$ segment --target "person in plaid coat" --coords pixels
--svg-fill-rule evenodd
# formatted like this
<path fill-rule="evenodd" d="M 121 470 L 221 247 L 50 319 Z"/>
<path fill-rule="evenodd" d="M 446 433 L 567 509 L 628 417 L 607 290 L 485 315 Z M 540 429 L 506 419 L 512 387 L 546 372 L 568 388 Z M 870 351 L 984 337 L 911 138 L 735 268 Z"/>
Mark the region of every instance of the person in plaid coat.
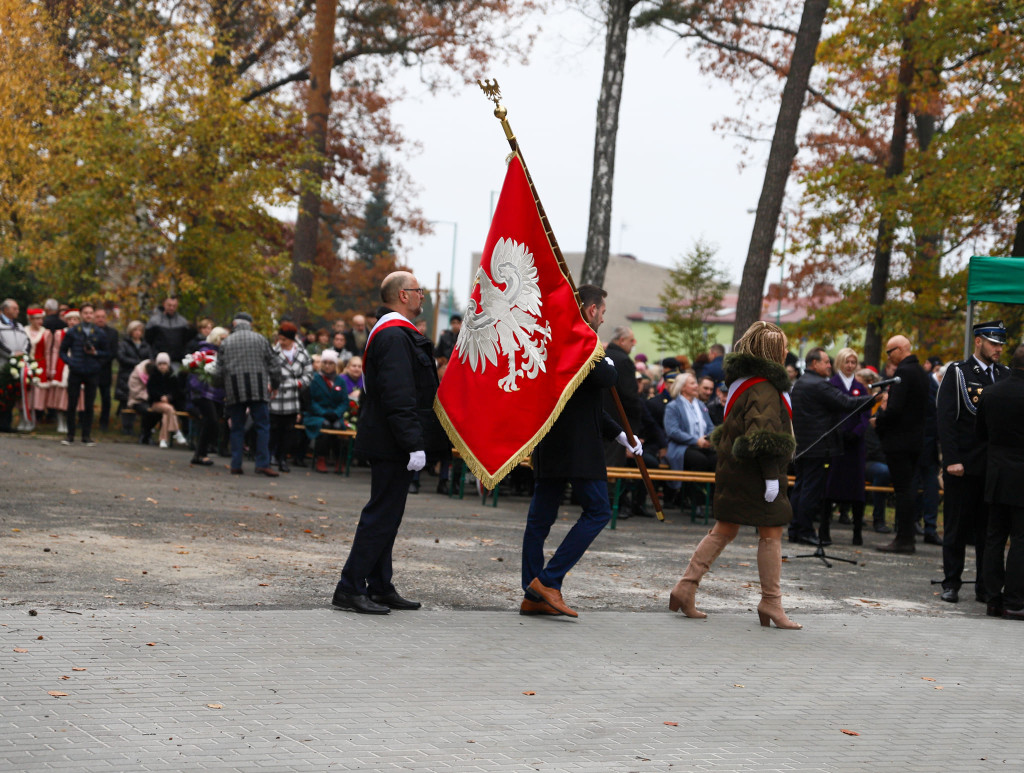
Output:
<path fill-rule="evenodd" d="M 252 316 L 240 311 L 232 322 L 233 332 L 223 341 L 218 355 L 216 376 L 225 389 L 225 405 L 230 421 L 231 474 L 242 474 L 246 412 L 251 416 L 255 428 L 256 446 L 256 473 L 276 477 L 280 474 L 270 467 L 269 444 L 269 401 L 277 392 L 282 380 L 282 370 L 277 356 L 266 338 L 252 330 Z"/>
<path fill-rule="evenodd" d="M 294 323 L 285 321 L 278 329 L 278 343 L 272 348 L 280 361 L 281 381 L 277 394 L 270 400 L 270 451 L 281 473 L 290 471 L 287 461 L 288 453 L 293 449 L 292 436 L 297 417 L 301 411 L 300 393 L 302 388 L 310 386 L 314 373 L 311 359 L 304 347 L 297 343 L 298 329 Z"/>

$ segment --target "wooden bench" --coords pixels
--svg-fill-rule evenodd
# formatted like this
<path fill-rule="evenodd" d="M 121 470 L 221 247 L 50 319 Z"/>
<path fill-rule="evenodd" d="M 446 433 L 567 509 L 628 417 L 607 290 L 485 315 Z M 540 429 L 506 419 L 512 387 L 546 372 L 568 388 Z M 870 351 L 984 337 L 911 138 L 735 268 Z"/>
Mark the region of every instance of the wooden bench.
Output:
<path fill-rule="evenodd" d="M 345 477 L 349 477 L 351 472 L 354 450 L 354 440 L 356 436 L 356 430 L 350 429 L 345 430 L 329 428 L 320 429 L 320 434 L 336 437 L 348 439 L 347 448 L 345 471 Z M 294 428 L 297 430 L 305 430 L 304 424 L 296 424 Z"/>

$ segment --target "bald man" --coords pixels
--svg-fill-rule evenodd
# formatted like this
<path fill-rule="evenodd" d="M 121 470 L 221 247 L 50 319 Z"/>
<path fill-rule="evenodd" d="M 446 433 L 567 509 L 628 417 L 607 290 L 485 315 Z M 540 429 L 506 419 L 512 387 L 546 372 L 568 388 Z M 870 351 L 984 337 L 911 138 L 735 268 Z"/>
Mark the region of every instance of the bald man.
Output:
<path fill-rule="evenodd" d="M 875 547 L 881 552 L 898 553 L 915 553 L 916 495 L 918 487 L 918 462 L 923 445 L 929 388 L 926 374 L 912 351 L 911 343 L 905 336 L 897 335 L 888 340 L 885 351 L 888 363 L 895 366 L 895 375 L 901 382 L 893 385 L 882 399 L 881 407 L 876 415 L 876 428 L 890 472 L 895 494 L 896 535 L 891 543 Z"/>
<path fill-rule="evenodd" d="M 423 336 L 413 322 L 422 312 L 425 293 L 413 273 L 396 271 L 385 278 L 381 286 L 382 314 L 366 340 L 364 359 L 364 389 L 355 444 L 356 453 L 371 463 L 371 496 L 361 513 L 351 550 L 331 601 L 336 607 L 364 614 L 388 614 L 392 609 L 407 610 L 419 609 L 421 603 L 403 598 L 392 583 L 392 550 L 402 518 L 413 474 L 426 466 L 426 453 L 444 451 L 447 441 L 432 408 L 439 382 L 430 340 Z"/>

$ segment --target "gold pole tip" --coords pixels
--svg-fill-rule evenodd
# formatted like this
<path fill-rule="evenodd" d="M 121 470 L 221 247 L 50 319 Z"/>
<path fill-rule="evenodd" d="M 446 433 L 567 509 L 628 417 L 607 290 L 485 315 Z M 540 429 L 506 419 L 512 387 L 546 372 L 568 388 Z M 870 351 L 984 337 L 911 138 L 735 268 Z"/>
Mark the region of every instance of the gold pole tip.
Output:
<path fill-rule="evenodd" d="M 503 105 L 499 105 L 495 108 L 494 113 L 495 117 L 502 121 L 506 120 L 507 114 L 507 110 Z"/>

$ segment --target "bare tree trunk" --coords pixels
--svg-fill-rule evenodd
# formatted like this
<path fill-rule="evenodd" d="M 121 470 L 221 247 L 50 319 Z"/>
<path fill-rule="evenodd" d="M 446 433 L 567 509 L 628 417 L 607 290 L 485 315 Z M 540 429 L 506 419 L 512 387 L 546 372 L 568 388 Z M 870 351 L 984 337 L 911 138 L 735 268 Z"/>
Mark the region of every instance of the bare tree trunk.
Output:
<path fill-rule="evenodd" d="M 306 301 L 312 293 L 313 267 L 319 236 L 322 184 L 327 141 L 327 129 L 331 97 L 331 83 L 337 0 L 317 0 L 311 54 L 310 81 L 308 94 L 306 136 L 311 154 L 310 158 L 303 166 L 303 180 L 295 229 L 292 257 L 292 283 L 294 287 L 290 305 L 292 314 L 300 319 L 304 316 Z"/>
<path fill-rule="evenodd" d="M 909 288 L 914 294 L 915 298 L 935 295 L 941 276 L 941 253 L 942 231 L 930 232 L 923 229 L 918 223 L 914 223 L 915 243 L 915 255 L 910 267 L 911 274 Z M 937 121 L 935 116 L 924 113 L 914 113 L 914 128 L 919 150 L 922 155 L 927 153 L 936 132 Z M 932 350 L 942 342 L 936 338 L 935 318 L 933 314 L 926 314 L 919 318 L 918 332 L 919 344 L 922 351 Z"/>
<path fill-rule="evenodd" d="M 1015 256 L 1024 257 L 1024 194 L 1022 196 L 1018 211 L 1018 219 L 1015 232 L 1015 236 L 1011 252 L 1011 256 Z"/>
<path fill-rule="evenodd" d="M 874 264 L 869 299 L 870 309 L 866 328 L 864 359 L 865 364 L 877 365 L 881 363 L 882 348 L 881 333 L 883 322 L 883 306 L 885 301 L 890 270 L 895 216 L 893 209 L 896 203 L 890 191 L 883 195 L 875 249 Z M 912 55 L 913 43 L 909 36 L 905 34 L 902 42 L 895 115 L 888 162 L 885 172 L 885 178 L 890 181 L 903 173 L 906 151 L 909 110 L 909 94 L 913 83 L 915 69 Z M 905 22 L 911 24 L 919 11 L 921 2 L 917 0 L 907 11 Z"/>
<path fill-rule="evenodd" d="M 579 283 L 603 286 L 609 256 L 615 153 L 630 17 L 637 0 L 608 0 L 607 9 L 605 55 L 601 89 L 597 109 L 591 199 L 586 250 Z"/>
<path fill-rule="evenodd" d="M 738 340 L 749 326 L 761 318 L 764 285 L 771 262 L 772 251 L 787 182 L 797 150 L 796 134 L 823 24 L 830 0 L 805 0 L 776 124 L 738 296 L 733 337 Z"/>

